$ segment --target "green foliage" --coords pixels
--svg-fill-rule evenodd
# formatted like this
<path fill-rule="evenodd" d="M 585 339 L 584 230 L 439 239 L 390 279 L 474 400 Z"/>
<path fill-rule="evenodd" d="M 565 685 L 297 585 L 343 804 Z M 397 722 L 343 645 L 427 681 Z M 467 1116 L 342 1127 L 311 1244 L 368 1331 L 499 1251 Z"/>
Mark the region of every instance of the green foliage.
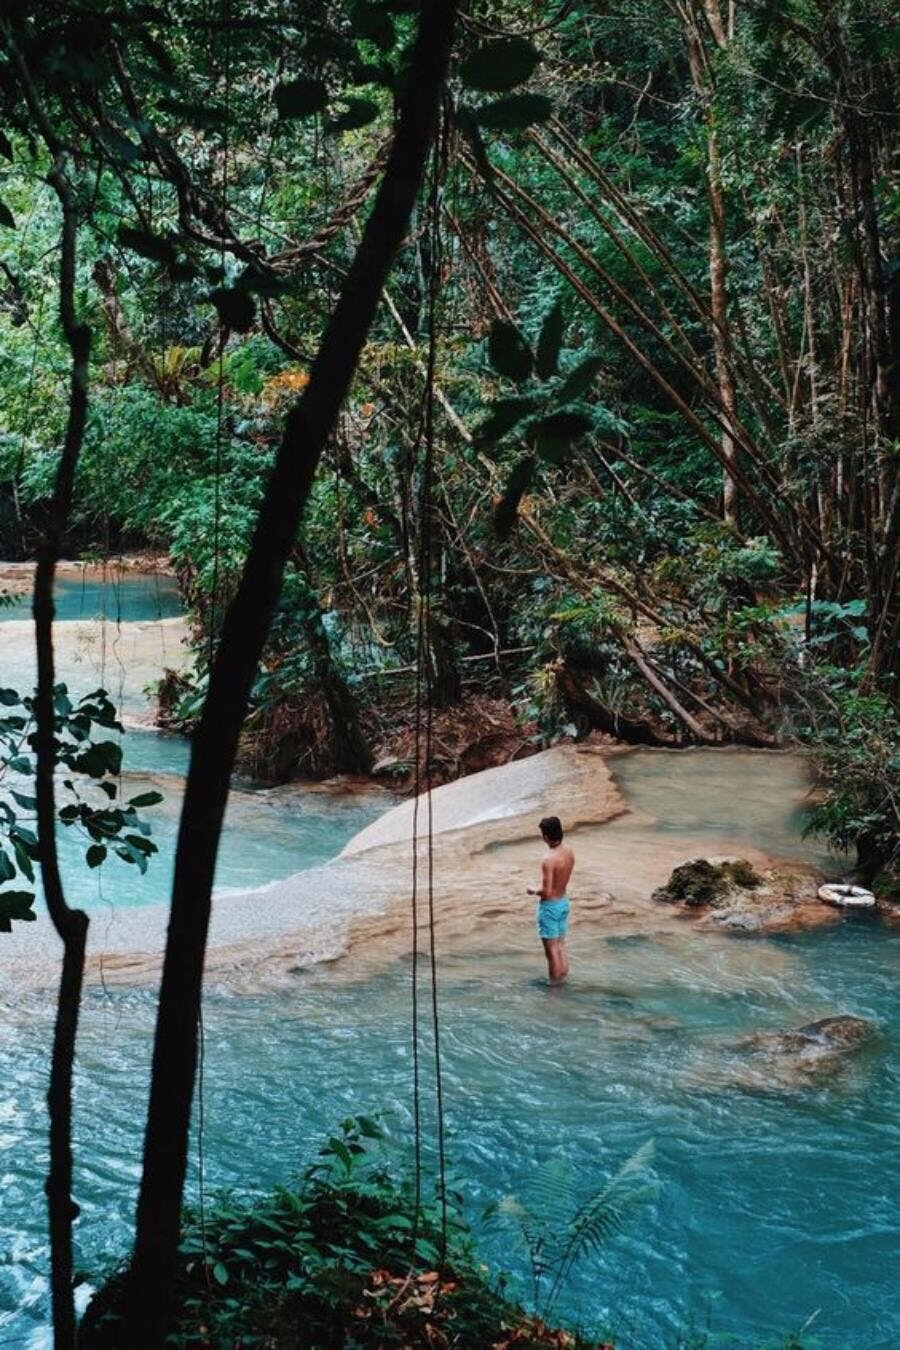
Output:
<path fill-rule="evenodd" d="M 536 1171 L 530 1195 L 524 1200 L 510 1195 L 488 1210 L 487 1215 L 510 1226 L 525 1247 L 531 1266 L 534 1304 L 545 1318 L 551 1317 L 555 1305 L 576 1263 L 585 1255 L 599 1250 L 623 1227 L 631 1211 L 657 1193 L 657 1188 L 650 1175 L 654 1144 L 649 1140 L 618 1169 L 611 1179 L 586 1197 L 581 1195 L 577 1177 L 565 1160 L 553 1159 Z"/>
<path fill-rule="evenodd" d="M 823 792 L 808 818 L 807 831 L 823 834 L 837 850 L 857 850 L 869 882 L 880 872 L 885 886 L 894 885 L 900 870 L 900 722 L 891 703 L 881 691 L 869 689 L 861 671 L 849 672 L 837 666 L 820 665 L 809 671 L 803 683 L 803 718 L 797 729 L 811 747 L 811 755 Z"/>
<path fill-rule="evenodd" d="M 383 1133 L 376 1122 L 363 1116 L 344 1120 L 294 1187 L 281 1187 L 249 1203 L 226 1194 L 206 1206 L 202 1224 L 197 1213 L 188 1214 L 177 1279 L 177 1317 L 168 1342 L 176 1347 L 265 1345 L 287 1349 L 302 1331 L 303 1343 L 318 1346 L 392 1347 L 430 1345 L 436 1329 L 452 1343 L 473 1347 L 507 1343 L 537 1347 L 561 1343 L 550 1330 L 531 1320 L 488 1282 L 453 1196 L 449 1200 L 448 1243 L 444 1251 L 440 1206 L 432 1201 L 416 1207 L 413 1180 L 395 1176 L 379 1148 Z M 123 1350 L 117 1334 L 123 1277 L 115 1273 L 95 1297 L 80 1332 L 85 1350 Z M 624 1176 L 611 1185 L 603 1207 L 606 1218 L 623 1208 Z M 582 1249 L 600 1220 L 584 1212 L 577 1244 Z M 564 1342 L 574 1350 L 588 1350 L 587 1343 L 574 1337 Z"/>
<path fill-rule="evenodd" d="M 90 869 L 103 864 L 109 852 L 144 873 L 157 847 L 150 837 L 151 825 L 138 811 L 164 800 L 159 792 L 142 793 L 116 806 L 121 790 L 121 745 L 107 736 L 123 731 L 105 689 L 99 689 L 72 703 L 64 683 L 54 689 L 54 727 L 56 763 L 72 776 L 62 779 L 63 800 L 56 810 L 60 824 L 80 837 L 85 846 L 85 862 Z M 8 688 L 0 690 L 0 877 L 0 886 L 13 881 L 13 888 L 0 890 L 0 933 L 10 931 L 12 921 L 33 921 L 36 871 L 41 855 L 34 823 L 37 803 L 30 784 L 35 772 L 35 699 Z"/>

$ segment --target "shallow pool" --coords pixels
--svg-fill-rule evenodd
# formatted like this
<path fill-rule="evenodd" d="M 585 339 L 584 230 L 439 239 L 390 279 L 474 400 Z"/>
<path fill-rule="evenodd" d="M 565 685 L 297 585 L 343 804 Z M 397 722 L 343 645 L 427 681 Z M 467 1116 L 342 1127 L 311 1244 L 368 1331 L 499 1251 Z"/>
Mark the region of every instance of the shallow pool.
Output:
<path fill-rule="evenodd" d="M 156 572 L 141 572 L 118 568 L 112 563 L 103 568 L 88 564 L 81 573 L 65 570 L 57 574 L 54 587 L 54 600 L 57 620 L 88 620 L 100 618 L 114 622 L 128 622 L 174 617 L 182 612 L 177 579 L 172 574 Z M 30 575 L 27 588 L 18 584 L 13 589 L 13 603 L 0 606 L 0 622 L 30 618 L 32 601 Z"/>
<path fill-rule="evenodd" d="M 748 1347 L 811 1322 L 808 1344 L 844 1350 L 895 1346 L 900 1340 L 900 1315 L 891 1271 L 900 1255 L 897 1094 L 900 1087 L 900 940 L 858 922 L 827 934 L 761 944 L 719 937 L 580 943 L 570 987 L 551 992 L 522 958 L 444 961 L 441 976 L 442 1042 L 449 1154 L 463 1185 L 484 1258 L 524 1280 L 527 1265 L 507 1233 L 478 1221 L 485 1204 L 506 1192 L 527 1198 L 533 1173 L 553 1157 L 571 1164 L 574 1194 L 582 1198 L 645 1140 L 655 1139 L 659 1198 L 634 1214 L 624 1234 L 577 1268 L 562 1302 L 566 1313 L 631 1350 L 676 1347 L 685 1328 L 706 1326 Z M 308 1159 L 337 1120 L 353 1111 L 384 1112 L 397 1156 L 409 1158 L 411 1120 L 410 971 L 403 965 L 391 974 L 339 987 L 326 975 L 302 976 L 289 996 L 206 999 L 206 1184 L 245 1187 L 281 1181 Z M 90 995 L 83 1019 L 76 1121 L 79 1263 L 90 1268 L 126 1247 L 136 1184 L 152 1018 L 148 994 Z M 6 1098 L 0 1125 L 0 1345 L 45 1346 L 46 1247 L 43 1229 L 44 1089 L 49 1010 L 35 999 L 5 1010 L 0 1072 Z M 749 1029 L 795 1025 L 837 1009 L 876 1018 L 882 1037 L 826 1085 L 776 1089 L 746 1076 L 747 1058 L 736 1043 Z"/>

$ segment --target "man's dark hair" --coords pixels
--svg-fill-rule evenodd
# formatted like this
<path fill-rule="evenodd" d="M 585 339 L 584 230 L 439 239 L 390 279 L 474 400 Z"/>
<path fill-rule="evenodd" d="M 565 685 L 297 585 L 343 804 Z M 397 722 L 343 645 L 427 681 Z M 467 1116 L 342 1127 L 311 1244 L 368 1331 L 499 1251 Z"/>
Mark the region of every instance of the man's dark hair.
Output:
<path fill-rule="evenodd" d="M 563 832 L 560 820 L 557 816 L 549 816 L 542 819 L 539 824 L 540 831 L 547 840 L 555 844 L 561 842 L 563 837 Z"/>

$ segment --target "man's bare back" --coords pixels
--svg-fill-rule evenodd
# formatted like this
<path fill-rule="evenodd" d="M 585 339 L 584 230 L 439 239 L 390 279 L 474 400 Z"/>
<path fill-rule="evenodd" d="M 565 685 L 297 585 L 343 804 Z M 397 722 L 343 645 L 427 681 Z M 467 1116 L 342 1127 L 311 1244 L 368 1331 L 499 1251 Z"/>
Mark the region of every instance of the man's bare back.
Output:
<path fill-rule="evenodd" d="M 575 862 L 573 850 L 563 842 L 562 828 L 558 817 L 546 817 L 539 824 L 546 849 L 541 864 L 541 884 L 539 888 L 528 888 L 528 893 L 538 897 L 537 914 L 537 930 L 543 944 L 548 964 L 548 971 L 551 983 L 559 983 L 570 973 L 565 943 L 569 912 L 569 900 L 566 893 Z"/>
<path fill-rule="evenodd" d="M 575 860 L 573 851 L 569 845 L 561 842 L 555 846 L 548 844 L 541 865 L 542 875 L 541 900 L 556 900 L 565 898 L 568 884 L 574 867 Z"/>

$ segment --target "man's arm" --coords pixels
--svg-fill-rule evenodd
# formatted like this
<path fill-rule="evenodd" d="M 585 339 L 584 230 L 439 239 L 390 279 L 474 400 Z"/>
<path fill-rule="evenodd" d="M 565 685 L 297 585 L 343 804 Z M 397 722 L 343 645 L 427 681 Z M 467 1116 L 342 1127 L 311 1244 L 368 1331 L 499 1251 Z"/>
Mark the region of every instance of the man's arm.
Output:
<path fill-rule="evenodd" d="M 541 884 L 540 888 L 527 887 L 527 894 L 536 896 L 542 899 L 552 891 L 552 863 L 548 860 L 543 860 L 541 867 Z"/>

